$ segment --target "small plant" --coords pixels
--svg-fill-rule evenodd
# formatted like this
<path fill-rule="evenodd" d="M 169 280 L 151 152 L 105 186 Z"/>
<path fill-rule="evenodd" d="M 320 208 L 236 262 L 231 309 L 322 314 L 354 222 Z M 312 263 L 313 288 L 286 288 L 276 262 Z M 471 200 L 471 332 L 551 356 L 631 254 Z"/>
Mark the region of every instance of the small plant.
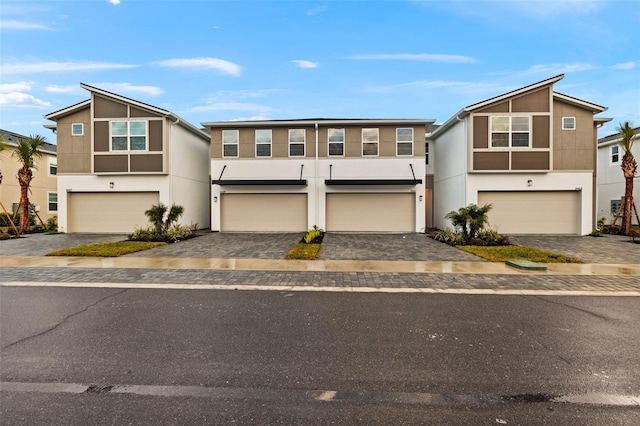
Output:
<path fill-rule="evenodd" d="M 45 229 L 48 234 L 58 233 L 58 225 L 57 216 L 53 216 L 46 220 Z"/>
<path fill-rule="evenodd" d="M 314 225 L 314 227 L 308 231 L 306 235 L 304 237 L 304 242 L 307 244 L 317 243 L 321 243 L 322 242 L 323 234 L 323 230 Z"/>
<path fill-rule="evenodd" d="M 481 246 L 501 246 L 510 244 L 508 237 L 503 235 L 492 229 L 484 229 L 488 222 L 488 213 L 492 207 L 490 203 L 480 207 L 475 204 L 471 204 L 456 211 L 449 212 L 445 217 L 451 220 L 455 230 L 446 229 L 438 232 L 432 237 L 436 240 L 454 246 L 464 245 Z"/>
<path fill-rule="evenodd" d="M 587 235 L 597 237 L 602 237 L 605 226 L 606 219 L 605 217 L 601 217 L 601 218 L 597 220 L 596 229 L 592 231 L 592 232 Z"/>
<path fill-rule="evenodd" d="M 162 203 L 153 206 L 145 212 L 152 226 L 145 228 L 138 228 L 129 236 L 129 240 L 133 241 L 154 242 L 161 242 L 172 243 L 194 237 L 196 225 L 189 227 L 176 224 L 179 218 L 183 213 L 184 207 L 173 204 L 170 209 Z"/>

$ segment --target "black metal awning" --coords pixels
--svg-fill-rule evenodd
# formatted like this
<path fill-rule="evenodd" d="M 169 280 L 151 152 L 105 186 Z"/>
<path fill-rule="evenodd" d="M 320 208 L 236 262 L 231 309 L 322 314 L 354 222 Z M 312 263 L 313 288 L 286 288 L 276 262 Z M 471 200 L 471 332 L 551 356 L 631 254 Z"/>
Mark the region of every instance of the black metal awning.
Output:
<path fill-rule="evenodd" d="M 235 180 L 229 179 L 227 180 L 212 180 L 212 184 L 216 185 L 215 184 L 223 186 L 292 186 L 307 186 L 307 179 L 267 179 L 251 180 L 253 179 Z"/>
<path fill-rule="evenodd" d="M 361 185 L 416 185 L 422 183 L 422 179 L 326 179 L 325 184 L 329 186 Z"/>

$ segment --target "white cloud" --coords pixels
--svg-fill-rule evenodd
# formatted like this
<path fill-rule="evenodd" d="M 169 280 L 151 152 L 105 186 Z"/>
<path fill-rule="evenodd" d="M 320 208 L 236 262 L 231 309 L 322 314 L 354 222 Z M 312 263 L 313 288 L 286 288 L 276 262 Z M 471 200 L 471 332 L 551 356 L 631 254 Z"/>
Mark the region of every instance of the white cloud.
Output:
<path fill-rule="evenodd" d="M 475 59 L 467 56 L 440 54 L 432 54 L 424 53 L 416 54 L 403 53 L 399 54 L 367 54 L 350 56 L 348 59 L 357 60 L 398 60 L 421 61 L 433 62 L 452 63 L 476 63 Z"/>
<path fill-rule="evenodd" d="M 7 93 L 0 93 L 0 107 L 25 108 L 49 108 L 51 105 L 51 103 L 38 99 L 30 94 L 17 92 L 11 92 Z"/>
<path fill-rule="evenodd" d="M 68 86 L 59 86 L 50 84 L 45 87 L 45 91 L 52 93 L 59 93 L 64 94 L 75 93 L 79 93 L 82 91 L 79 86 L 74 85 Z"/>
<path fill-rule="evenodd" d="M 48 27 L 40 24 L 30 22 L 14 20 L 4 20 L 0 22 L 0 29 L 9 30 L 51 30 Z"/>
<path fill-rule="evenodd" d="M 547 77 L 550 77 L 561 74 L 586 71 L 590 70 L 594 68 L 591 64 L 581 63 L 565 64 L 555 63 L 553 64 L 541 64 L 533 65 L 527 69 L 522 71 L 508 71 L 493 73 L 491 74 L 496 75 L 523 76 L 537 75 L 543 75 Z"/>
<path fill-rule="evenodd" d="M 308 16 L 313 16 L 322 13 L 326 12 L 328 10 L 328 6 L 318 6 L 320 7 L 313 8 L 307 11 L 306 14 Z"/>
<path fill-rule="evenodd" d="M 109 4 L 110 2 L 111 4 L 116 6 L 120 4 L 122 2 L 119 0 L 108 0 Z"/>
<path fill-rule="evenodd" d="M 225 74 L 238 77 L 241 73 L 241 67 L 234 63 L 222 59 L 207 57 L 201 57 L 199 58 L 171 59 L 157 62 L 156 64 L 163 67 L 183 68 L 202 69 L 213 69 Z"/>
<path fill-rule="evenodd" d="M 51 72 L 89 71 L 132 68 L 137 67 L 136 65 L 111 63 L 84 61 L 86 62 L 32 62 L 28 63 L 24 62 L 6 63 L 0 64 L 0 72 L 3 74 L 12 74 L 19 73 L 24 74 L 28 73 Z"/>
<path fill-rule="evenodd" d="M 194 107 L 189 110 L 194 112 L 217 111 L 256 111 L 262 114 L 272 111 L 272 108 L 264 105 L 256 104 L 252 103 L 232 102 L 213 102 L 206 105 Z"/>
<path fill-rule="evenodd" d="M 628 61 L 630 62 L 621 63 L 611 66 L 611 69 L 618 70 L 630 70 L 634 69 L 638 66 L 638 62 L 632 61 Z"/>
<path fill-rule="evenodd" d="M 162 89 L 155 86 L 134 85 L 130 83 L 107 83 L 96 83 L 91 85 L 111 92 L 118 93 L 143 93 L 148 95 L 157 96 L 163 94 L 164 92 Z"/>
<path fill-rule="evenodd" d="M 283 89 L 260 89 L 258 90 L 234 90 L 236 91 L 225 90 L 217 91 L 213 96 L 209 97 L 208 101 L 213 102 L 224 100 L 228 101 L 229 100 L 247 99 L 256 98 L 261 98 L 269 95 L 281 93 L 287 91 Z"/>
<path fill-rule="evenodd" d="M 306 60 L 292 60 L 292 63 L 296 64 L 299 68 L 309 69 L 318 67 L 318 63 Z"/>
<path fill-rule="evenodd" d="M 31 81 L 21 81 L 23 82 L 12 83 L 8 83 L 0 84 L 0 93 L 17 92 L 25 92 L 30 91 L 35 83 Z"/>

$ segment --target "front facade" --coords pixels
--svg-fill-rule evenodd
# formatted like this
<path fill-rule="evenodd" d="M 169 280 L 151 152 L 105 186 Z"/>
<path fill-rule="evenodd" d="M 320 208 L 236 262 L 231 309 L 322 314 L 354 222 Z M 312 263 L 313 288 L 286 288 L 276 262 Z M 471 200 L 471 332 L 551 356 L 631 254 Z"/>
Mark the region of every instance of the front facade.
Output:
<path fill-rule="evenodd" d="M 81 84 L 90 94 L 90 99 L 44 116 L 57 124 L 49 127 L 57 133 L 58 157 L 58 195 L 59 231 L 64 232 L 132 233 L 136 228 L 149 225 L 144 211 L 159 202 L 169 205 L 174 204 L 184 206 L 184 213 L 179 222 L 183 225 L 209 228 L 209 137 L 202 131 L 168 111 L 90 86 Z"/>
<path fill-rule="evenodd" d="M 597 126 L 609 120 L 594 118 L 595 114 L 605 111 L 604 107 L 561 94 L 553 91 L 553 85 L 564 77 L 561 75 L 464 108 L 427 137 L 437 148 L 438 156 L 435 168 L 434 191 L 434 219 L 436 227 L 443 229 L 451 226 L 444 216 L 449 212 L 472 203 L 480 205 L 493 204 L 489 214 L 490 225 L 503 234 L 588 234 L 594 226 Z"/>
<path fill-rule="evenodd" d="M 40 148 L 41 156 L 36 159 L 30 189 L 29 200 L 33 206 L 32 210 L 45 222 L 50 218 L 58 214 L 57 171 L 57 162 L 56 145 L 46 143 Z M 0 201 L 9 214 L 13 214 L 18 208 L 20 197 L 20 186 L 16 176 L 21 165 L 12 155 L 13 148 L 17 145 L 18 139 L 26 136 L 0 129 L 0 137 L 8 143 L 9 149 L 0 153 L 0 169 L 3 175 L 3 179 L 0 185 Z M 4 213 L 1 208 L 0 213 Z"/>
<path fill-rule="evenodd" d="M 597 218 L 605 218 L 607 223 L 610 223 L 619 211 L 625 194 L 625 181 L 621 166 L 622 158 L 624 154 L 624 150 L 620 145 L 621 135 L 618 133 L 598 140 L 598 174 L 597 182 L 598 186 L 597 209 Z M 636 207 L 640 213 L 640 176 L 636 175 L 634 179 L 634 185 L 633 196 Z M 635 141 L 631 151 L 636 161 L 640 161 L 640 126 L 636 130 Z M 635 214 L 632 214 L 632 224 L 638 224 Z M 621 225 L 621 218 L 618 218 L 617 224 Z"/>
<path fill-rule="evenodd" d="M 334 232 L 420 232 L 425 228 L 426 212 L 431 210 L 425 184 L 425 130 L 435 120 L 371 120 L 310 119 L 306 120 L 290 120 L 202 123 L 211 133 L 211 230 L 216 231 L 305 231 L 315 226 Z"/>

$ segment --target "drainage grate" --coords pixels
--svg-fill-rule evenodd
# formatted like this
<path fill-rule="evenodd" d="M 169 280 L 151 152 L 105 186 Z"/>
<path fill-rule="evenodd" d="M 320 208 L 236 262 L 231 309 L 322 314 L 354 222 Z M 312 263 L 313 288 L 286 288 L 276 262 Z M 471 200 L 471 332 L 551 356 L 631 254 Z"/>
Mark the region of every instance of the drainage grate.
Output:
<path fill-rule="evenodd" d="M 91 385 L 86 389 L 85 393 L 89 393 L 102 394 L 108 393 L 115 387 L 112 385 Z"/>

